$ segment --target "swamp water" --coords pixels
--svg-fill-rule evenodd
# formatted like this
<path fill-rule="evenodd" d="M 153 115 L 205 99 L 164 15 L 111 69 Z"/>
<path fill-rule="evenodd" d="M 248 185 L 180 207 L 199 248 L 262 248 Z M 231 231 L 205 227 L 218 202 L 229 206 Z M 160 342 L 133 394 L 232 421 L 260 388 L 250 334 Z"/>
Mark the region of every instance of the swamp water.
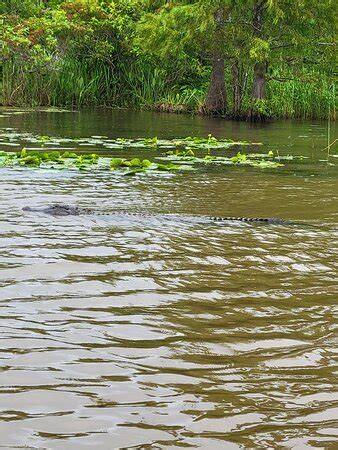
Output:
<path fill-rule="evenodd" d="M 152 148 L 109 149 L 103 145 L 105 139 L 150 137 L 169 138 L 206 135 L 264 143 L 260 150 L 310 157 L 273 170 L 248 167 L 203 167 L 194 172 L 149 173 L 128 177 L 110 171 L 94 172 L 17 167 L 1 167 L 0 208 L 0 340 L 0 448 L 76 449 L 81 448 L 202 448 L 206 449 L 291 448 L 337 448 L 338 395 L 336 389 L 336 331 L 335 318 L 337 294 L 336 272 L 337 206 L 338 181 L 335 156 L 326 164 L 326 124 L 281 122 L 259 126 L 183 116 L 122 111 L 85 110 L 80 112 L 35 112 L 2 109 L 0 120 L 0 151 L 39 148 L 42 144 L 34 136 L 69 137 L 67 142 L 54 141 L 55 147 L 127 157 L 153 158 L 162 152 Z M 80 216 L 56 217 L 21 212 L 24 206 L 41 206 L 57 202 L 110 212 L 124 210 L 197 215 L 282 217 L 299 221 L 300 225 L 270 225 L 237 223 L 209 224 L 164 221 L 160 218 Z M 105 135 L 80 142 L 71 139 Z"/>

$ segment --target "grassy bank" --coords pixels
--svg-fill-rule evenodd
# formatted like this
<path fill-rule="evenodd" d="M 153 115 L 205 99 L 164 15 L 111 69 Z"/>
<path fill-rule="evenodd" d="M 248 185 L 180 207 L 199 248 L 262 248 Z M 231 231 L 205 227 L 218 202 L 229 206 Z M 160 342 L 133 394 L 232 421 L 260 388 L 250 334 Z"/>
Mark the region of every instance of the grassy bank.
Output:
<path fill-rule="evenodd" d="M 207 89 L 207 79 L 198 86 L 180 85 L 168 82 L 168 75 L 164 69 L 138 64 L 131 65 L 122 64 L 118 67 L 102 63 L 82 62 L 73 58 L 66 58 L 52 68 L 38 68 L 28 71 L 23 62 L 7 61 L 3 66 L 2 95 L 2 104 L 10 106 L 27 106 L 31 107 L 42 106 L 73 107 L 90 106 L 129 107 L 137 109 L 150 109 L 159 111 L 183 113 L 198 111 L 206 95 Z M 276 72 L 268 84 L 267 97 L 264 107 L 269 115 L 274 118 L 298 118 L 327 119 L 329 115 L 335 120 L 335 87 L 333 83 L 320 77 L 318 73 L 304 71 L 298 79 Z M 241 112 L 244 117 L 250 105 L 250 93 L 247 88 L 244 93 Z M 229 109 L 232 110 L 232 96 L 230 80 L 228 86 Z"/>
<path fill-rule="evenodd" d="M 333 62 L 335 46 L 332 0 L 321 2 L 307 1 L 308 7 L 288 2 L 255 1 L 251 3 L 230 1 L 227 8 L 216 2 L 164 1 L 112 0 L 6 0 L 0 7 L 2 81 L 2 104 L 14 106 L 53 106 L 68 107 L 95 106 L 124 107 L 181 113 L 202 111 L 206 114 L 261 121 L 271 118 L 306 118 L 323 119 L 335 117 L 335 99 Z"/>

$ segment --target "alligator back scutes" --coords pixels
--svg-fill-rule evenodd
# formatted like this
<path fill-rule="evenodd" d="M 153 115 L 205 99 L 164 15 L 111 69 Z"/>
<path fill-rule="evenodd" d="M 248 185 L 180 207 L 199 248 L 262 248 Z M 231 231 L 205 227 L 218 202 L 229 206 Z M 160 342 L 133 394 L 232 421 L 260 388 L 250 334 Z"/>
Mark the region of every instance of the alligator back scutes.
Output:
<path fill-rule="evenodd" d="M 215 216 L 217 217 L 210 217 L 211 220 L 216 221 L 232 221 L 253 222 L 274 223 L 282 223 L 286 222 L 282 219 L 276 218 L 272 218 L 252 217 L 219 217 Z"/>

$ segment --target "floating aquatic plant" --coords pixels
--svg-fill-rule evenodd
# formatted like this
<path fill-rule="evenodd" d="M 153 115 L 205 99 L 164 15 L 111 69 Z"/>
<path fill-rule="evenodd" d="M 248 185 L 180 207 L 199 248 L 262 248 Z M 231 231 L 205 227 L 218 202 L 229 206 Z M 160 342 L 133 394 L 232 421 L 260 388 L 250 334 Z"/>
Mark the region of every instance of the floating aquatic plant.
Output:
<path fill-rule="evenodd" d="M 117 170 L 122 172 L 126 175 L 134 175 L 141 172 L 154 171 L 165 171 L 169 172 L 183 170 L 195 170 L 191 167 L 186 167 L 182 168 L 180 165 L 170 162 L 166 164 L 162 163 L 154 163 L 147 159 L 141 159 L 137 157 L 131 159 L 117 158 L 110 158 L 93 153 L 79 155 L 75 153 L 66 151 L 62 154 L 57 151 L 49 152 L 29 151 L 24 147 L 19 153 L 0 151 L 0 167 L 10 167 L 19 166 L 38 167 L 48 169 L 68 169 L 89 171 L 96 170 Z"/>
<path fill-rule="evenodd" d="M 154 138 L 147 138 L 143 140 L 143 142 L 144 146 L 149 147 L 157 147 L 158 143 L 158 138 L 156 137 L 152 137 Z"/>
<path fill-rule="evenodd" d="M 195 154 L 193 150 L 192 149 L 184 150 L 174 149 L 176 150 L 169 150 L 165 153 L 168 155 L 173 155 L 181 157 L 195 157 Z"/>
<path fill-rule="evenodd" d="M 283 162 L 299 161 L 306 158 L 305 156 L 279 155 L 278 150 L 276 156 L 272 150 L 260 153 L 243 150 L 251 143 L 244 141 L 234 141 L 230 139 L 217 139 L 210 134 L 206 137 L 187 137 L 179 139 L 160 139 L 156 137 L 131 139 L 123 137 L 112 139 L 107 136 L 95 135 L 84 138 L 53 137 L 45 135 L 40 136 L 27 133 L 19 133 L 10 128 L 5 128 L 0 131 L 0 144 L 4 146 L 18 146 L 25 142 L 25 147 L 17 153 L 5 152 L 0 152 L 0 167 L 20 166 L 90 171 L 97 170 L 110 170 L 132 175 L 137 173 L 153 171 L 171 172 L 179 170 L 195 170 L 200 165 L 237 166 L 248 166 L 262 168 L 276 168 L 281 167 Z M 151 149 L 155 151 L 155 162 L 141 157 L 130 158 L 118 157 L 117 150 L 125 151 L 129 149 Z M 100 156 L 96 153 L 84 153 L 83 147 L 92 152 L 93 145 L 97 149 L 110 154 L 114 151 L 114 157 Z M 234 150 L 239 145 L 243 147 L 234 155 Z M 28 147 L 33 143 L 34 147 Z M 81 152 L 75 152 L 81 148 Z"/>
<path fill-rule="evenodd" d="M 247 155 L 239 152 L 235 156 L 231 158 L 231 161 L 235 164 L 242 164 L 247 162 Z"/>
<path fill-rule="evenodd" d="M 25 166 L 63 169 L 96 170 L 121 170 L 133 174 L 152 170 L 165 171 L 190 170 L 199 164 L 208 165 L 224 165 L 229 166 L 234 165 L 249 166 L 263 168 L 275 168 L 283 166 L 282 162 L 300 161 L 308 157 L 297 155 L 290 155 L 280 156 L 277 151 L 277 156 L 271 150 L 266 153 L 250 153 L 238 152 L 232 156 L 216 156 L 211 154 L 210 151 L 204 152 L 204 156 L 196 156 L 196 150 L 189 148 L 175 148 L 167 150 L 163 156 L 154 157 L 159 163 L 137 157 L 130 159 L 119 157 L 100 156 L 96 153 L 89 153 L 79 154 L 69 150 L 62 151 L 54 150 L 46 152 L 44 148 L 40 148 L 30 149 L 25 147 L 20 151 L 15 153 L 3 151 L 0 152 L 0 166 Z"/>
<path fill-rule="evenodd" d="M 0 132 L 0 145 L 6 146 L 17 146 L 22 145 L 15 141 L 24 141 L 27 148 L 29 144 L 35 144 L 41 147 L 59 146 L 65 144 L 75 144 L 81 147 L 87 147 L 94 146 L 109 149 L 145 148 L 156 150 L 163 150 L 176 149 L 180 151 L 185 151 L 206 150 L 208 153 L 212 150 L 226 150 L 235 146 L 245 146 L 254 144 L 244 141 L 234 141 L 230 139 L 217 139 L 209 134 L 207 137 L 191 137 L 168 139 L 160 139 L 156 137 L 131 139 L 123 137 L 112 139 L 106 136 L 96 135 L 83 138 L 56 137 L 45 135 L 34 135 L 30 133 L 18 133 L 10 129 L 2 129 Z M 256 146 L 260 143 L 255 143 Z"/>
<path fill-rule="evenodd" d="M 265 154 L 253 154 L 253 157 L 249 154 L 238 152 L 235 156 L 231 157 L 213 156 L 207 153 L 203 158 L 201 157 L 189 156 L 184 152 L 168 152 L 166 157 L 159 157 L 155 159 L 166 161 L 169 161 L 183 164 L 187 162 L 191 165 L 200 164 L 210 164 L 225 165 L 229 166 L 234 165 L 242 165 L 263 168 L 275 168 L 284 166 L 280 162 L 273 160 L 273 156 L 272 152 Z"/>

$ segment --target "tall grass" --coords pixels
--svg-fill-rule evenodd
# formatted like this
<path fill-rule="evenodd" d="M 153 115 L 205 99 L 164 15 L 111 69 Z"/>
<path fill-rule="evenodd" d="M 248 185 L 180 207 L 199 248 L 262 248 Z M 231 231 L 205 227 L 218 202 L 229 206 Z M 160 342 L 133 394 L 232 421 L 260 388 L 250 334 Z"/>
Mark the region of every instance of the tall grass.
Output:
<path fill-rule="evenodd" d="M 3 75 L 2 98 L 3 104 L 12 106 L 16 105 L 21 106 L 29 106 L 48 105 L 51 103 L 51 99 L 50 95 L 53 88 L 53 75 L 49 72 L 44 72 L 38 73 L 32 70 L 31 71 L 21 62 L 14 60 L 6 61 L 3 65 Z"/>
<path fill-rule="evenodd" d="M 149 107 L 155 104 L 166 93 L 168 89 L 166 72 L 162 69 L 145 64 L 136 63 L 131 65 L 125 64 L 121 67 L 122 71 L 121 75 L 124 92 L 125 101 L 131 106 L 140 107 Z"/>
<path fill-rule="evenodd" d="M 76 59 L 69 56 L 55 62 L 48 67 L 38 67 L 28 69 L 26 62 L 16 60 L 6 61 L 3 66 L 3 104 L 25 106 L 62 106 L 69 107 L 92 106 L 111 106 L 155 109 L 176 112 L 197 111 L 205 98 L 208 82 L 206 78 L 203 85 L 191 86 L 182 85 L 176 86 L 169 82 L 168 74 L 164 68 L 153 66 L 142 61 L 123 61 L 114 65 L 98 60 Z M 335 119 L 335 96 L 334 85 L 319 73 L 303 71 L 299 80 L 285 70 L 274 70 L 267 88 L 267 110 L 273 118 L 300 118 L 327 119 L 329 114 L 331 119 Z M 251 104 L 249 79 L 242 106 L 243 118 Z M 230 112 L 232 107 L 232 97 L 231 74 L 227 71 L 226 78 Z M 276 81 L 282 79 L 287 81 Z"/>
<path fill-rule="evenodd" d="M 270 112 L 273 117 L 295 118 L 322 119 L 327 119 L 329 114 L 331 119 L 335 119 L 335 105 L 336 101 L 334 89 L 332 87 L 332 82 L 319 73 L 315 72 L 304 71 L 298 79 L 293 78 L 288 81 L 275 81 L 272 79 L 268 84 L 268 90 L 269 106 Z M 275 72 L 274 75 L 277 79 L 280 74 Z M 279 76 L 285 76 L 285 73 Z"/>
<path fill-rule="evenodd" d="M 47 72 L 44 68 L 28 71 L 25 64 L 14 61 L 7 61 L 4 67 L 4 78 L 3 101 L 6 105 L 51 106 L 126 106 L 140 108 L 153 106 L 168 93 L 168 86 L 165 72 L 158 68 L 154 68 L 147 65 L 122 63 L 118 67 L 99 61 L 94 62 L 68 57 L 58 63 Z"/>
<path fill-rule="evenodd" d="M 87 61 L 82 61 L 72 58 L 68 58 L 64 60 L 55 77 L 53 89 L 51 95 L 51 104 L 54 106 L 72 106 L 76 107 L 81 106 L 115 106 L 120 103 L 118 86 L 119 84 L 119 77 L 113 66 L 101 62 L 91 63 Z"/>
<path fill-rule="evenodd" d="M 67 57 L 48 71 L 38 69 L 28 71 L 24 64 L 13 61 L 4 63 L 3 88 L 3 103 L 8 105 L 31 106 L 98 106 L 119 105 L 121 101 L 121 94 L 119 88 L 119 77 L 112 66 L 101 63 L 92 64 Z"/>

